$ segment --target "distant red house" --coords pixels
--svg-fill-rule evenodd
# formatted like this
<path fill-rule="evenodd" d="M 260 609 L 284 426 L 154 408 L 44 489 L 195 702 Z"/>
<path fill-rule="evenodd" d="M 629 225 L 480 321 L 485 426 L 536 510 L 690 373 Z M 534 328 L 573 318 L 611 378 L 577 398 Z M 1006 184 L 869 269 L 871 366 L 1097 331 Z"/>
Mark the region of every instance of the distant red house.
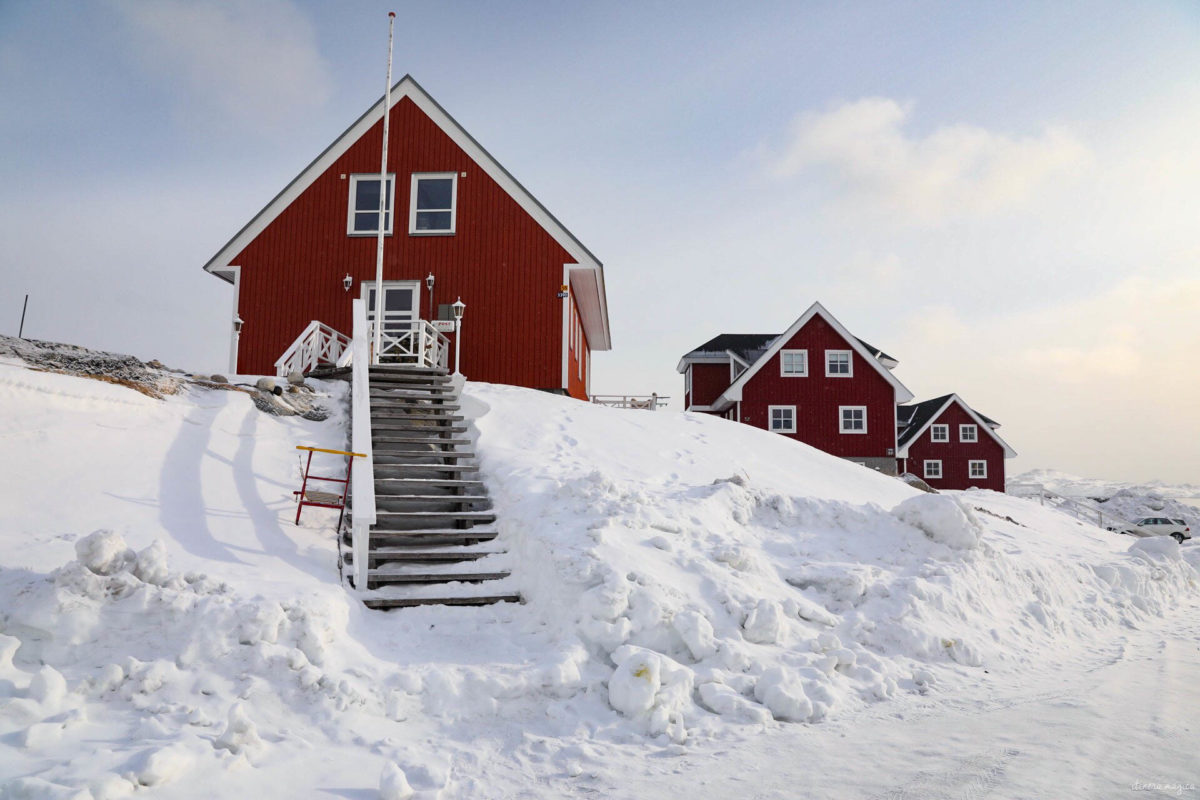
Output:
<path fill-rule="evenodd" d="M 898 360 L 853 335 L 819 303 L 815 303 L 782 334 L 720 334 L 683 356 L 676 369 L 684 375 L 684 409 L 720 416 L 778 433 L 892 476 L 905 471 L 914 472 L 938 488 L 966 488 L 973 486 L 1004 491 L 1004 459 L 1016 454 L 994 431 L 1000 425 L 974 412 L 954 394 L 907 406 L 914 396 L 892 373 Z M 953 429 L 953 441 L 941 441 L 942 425 Z M 935 430 L 940 439 L 929 441 Z"/>
<path fill-rule="evenodd" d="M 917 475 L 935 488 L 962 489 L 977 487 L 1001 492 L 1005 491 L 1005 459 L 1016 455 L 1010 446 L 995 432 L 999 424 L 972 409 L 954 393 L 898 409 L 901 430 L 897 454 L 899 470 Z"/>
<path fill-rule="evenodd" d="M 406 75 L 391 91 L 383 301 L 385 330 L 423 320 L 450 320 L 450 306 L 458 297 L 468 306 L 462 322 L 462 371 L 472 379 L 546 389 L 585 399 L 589 393 L 592 352 L 611 349 L 603 267 L 596 257 L 412 79 Z M 252 374 L 275 373 L 275 363 L 314 319 L 346 334 L 351 330 L 351 300 L 373 292 L 379 211 L 383 105 L 382 97 L 311 163 L 203 267 L 234 285 L 234 332 L 231 347 L 232 371 Z"/>
<path fill-rule="evenodd" d="M 792 438 L 889 474 L 895 474 L 897 445 L 896 407 L 914 396 L 891 372 L 898 361 L 854 336 L 819 303 L 815 303 L 782 334 L 720 335 L 683 356 L 677 368 L 685 377 L 685 409 L 719 415 Z"/>

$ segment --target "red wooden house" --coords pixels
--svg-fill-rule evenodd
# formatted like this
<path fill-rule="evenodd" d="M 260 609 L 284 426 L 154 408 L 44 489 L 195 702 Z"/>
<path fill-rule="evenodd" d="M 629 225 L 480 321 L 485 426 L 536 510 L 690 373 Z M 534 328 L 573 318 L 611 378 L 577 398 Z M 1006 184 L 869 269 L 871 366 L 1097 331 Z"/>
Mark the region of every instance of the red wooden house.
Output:
<path fill-rule="evenodd" d="M 685 375 L 684 409 L 716 414 L 802 441 L 825 451 L 891 474 L 897 469 L 897 406 L 914 398 L 911 392 L 891 373 L 898 361 L 854 336 L 819 303 L 815 303 L 782 334 L 721 334 L 685 355 L 676 369 Z"/>
<path fill-rule="evenodd" d="M 973 486 L 1004 491 L 1004 459 L 1016 454 L 994 431 L 1000 425 L 972 410 L 954 394 L 911 405 L 912 393 L 891 373 L 899 361 L 853 335 L 819 303 L 815 303 L 782 334 L 721 334 L 684 355 L 676 369 L 684 375 L 684 409 L 717 415 L 778 433 L 893 476 L 910 470 L 936 488 L 961 489 Z"/>
<path fill-rule="evenodd" d="M 588 397 L 592 352 L 611 349 L 603 269 L 598 259 L 408 75 L 392 88 L 389 125 L 382 305 L 385 331 L 416 329 L 421 319 L 432 323 L 421 330 L 452 331 L 450 307 L 459 298 L 468 306 L 462 321 L 461 370 L 474 380 L 512 384 Z M 203 267 L 235 287 L 231 371 L 264 375 L 289 368 L 284 356 L 314 321 L 322 323 L 334 354 L 341 340 L 327 329 L 349 333 L 352 298 L 373 298 L 379 218 L 383 97 L 316 158 Z"/>
<path fill-rule="evenodd" d="M 920 476 L 931 486 L 940 489 L 962 489 L 977 487 L 1001 492 L 1005 491 L 1005 459 L 1016 455 L 1015 451 L 995 432 L 999 424 L 974 410 L 954 393 L 897 409 L 901 428 L 898 452 L 898 469 Z"/>

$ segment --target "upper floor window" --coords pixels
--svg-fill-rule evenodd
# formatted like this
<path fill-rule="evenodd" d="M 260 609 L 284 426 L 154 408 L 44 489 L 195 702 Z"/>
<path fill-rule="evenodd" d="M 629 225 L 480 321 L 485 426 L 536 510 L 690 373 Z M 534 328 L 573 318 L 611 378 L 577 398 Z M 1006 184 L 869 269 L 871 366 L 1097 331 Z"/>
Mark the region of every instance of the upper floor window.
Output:
<path fill-rule="evenodd" d="M 409 228 L 409 234 L 451 234 L 455 233 L 457 191 L 456 193 L 457 173 L 414 173 L 412 177 Z"/>
<path fill-rule="evenodd" d="M 781 375 L 789 377 L 804 377 L 808 376 L 807 350 L 781 350 L 780 354 L 781 362 Z"/>
<path fill-rule="evenodd" d="M 796 433 L 795 412 L 795 406 L 768 406 L 769 422 L 769 430 L 782 433 Z"/>
<path fill-rule="evenodd" d="M 839 406 L 840 429 L 840 433 L 856 433 L 863 434 L 867 433 L 866 407 L 862 406 Z"/>
<path fill-rule="evenodd" d="M 348 213 L 348 235 L 377 235 L 380 203 L 380 180 L 379 174 L 350 174 Z M 394 175 L 389 174 L 387 180 L 387 195 L 385 199 L 384 230 L 385 234 L 392 234 L 392 210 L 394 198 Z"/>
<path fill-rule="evenodd" d="M 960 424 L 959 427 L 960 442 L 975 442 L 978 440 L 977 433 L 977 426 L 974 424 Z"/>
<path fill-rule="evenodd" d="M 852 351 L 846 350 L 825 350 L 826 360 L 826 376 L 835 377 L 852 377 Z"/>
<path fill-rule="evenodd" d="M 931 442 L 949 442 L 949 424 L 935 424 L 931 426 Z"/>

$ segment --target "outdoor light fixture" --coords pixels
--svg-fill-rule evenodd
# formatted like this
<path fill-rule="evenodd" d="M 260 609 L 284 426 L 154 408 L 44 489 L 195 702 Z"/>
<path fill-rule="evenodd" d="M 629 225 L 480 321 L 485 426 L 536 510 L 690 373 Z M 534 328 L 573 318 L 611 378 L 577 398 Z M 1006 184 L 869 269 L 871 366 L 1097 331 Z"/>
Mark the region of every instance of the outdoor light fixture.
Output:
<path fill-rule="evenodd" d="M 233 328 L 235 333 L 240 333 L 244 324 L 244 322 L 240 316 L 240 314 L 233 319 Z"/>
<path fill-rule="evenodd" d="M 465 306 L 460 296 L 452 306 L 453 315 L 455 324 L 455 375 L 461 375 L 460 362 L 461 327 L 463 315 L 465 310 Z"/>
<path fill-rule="evenodd" d="M 353 285 L 353 278 L 348 272 L 343 279 L 343 285 L 346 292 L 350 291 Z"/>
<path fill-rule="evenodd" d="M 432 292 L 435 282 L 435 276 L 431 272 L 425 280 L 428 291 Z"/>
<path fill-rule="evenodd" d="M 429 310 L 430 320 L 434 319 L 435 308 L 433 301 L 433 292 L 435 281 L 435 276 L 431 271 L 425 280 L 429 296 Z"/>

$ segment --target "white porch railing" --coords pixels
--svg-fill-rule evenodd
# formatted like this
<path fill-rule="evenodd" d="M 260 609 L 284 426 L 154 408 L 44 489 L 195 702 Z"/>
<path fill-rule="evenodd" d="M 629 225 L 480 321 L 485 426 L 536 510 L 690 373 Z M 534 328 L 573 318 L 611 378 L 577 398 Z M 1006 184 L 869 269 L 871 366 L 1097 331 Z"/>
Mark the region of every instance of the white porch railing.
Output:
<path fill-rule="evenodd" d="M 305 374 L 322 365 L 330 366 L 338 364 L 349 349 L 350 337 L 314 319 L 275 363 L 276 375 L 283 378 L 294 371 Z"/>
<path fill-rule="evenodd" d="M 416 320 L 405 323 L 385 320 L 384 329 L 382 333 L 380 350 L 373 362 L 378 363 L 395 363 L 427 367 L 448 368 L 449 340 L 445 335 L 436 330 L 432 324 L 424 320 Z M 374 341 L 374 323 L 370 322 L 370 334 L 372 345 Z"/>
<path fill-rule="evenodd" d="M 369 547 L 370 527 L 376 523 L 376 510 L 371 433 L 369 375 L 370 329 L 366 316 L 365 301 L 357 299 L 352 302 L 353 331 L 352 351 L 352 416 L 351 421 L 352 451 L 366 455 L 354 468 L 351 479 L 352 513 L 351 521 L 354 582 L 356 589 L 365 590 L 368 585 Z"/>
<path fill-rule="evenodd" d="M 612 407 L 647 410 L 655 410 L 666 406 L 670 396 L 661 396 L 653 393 L 647 396 L 613 395 L 592 395 L 591 399 L 593 403 Z"/>

